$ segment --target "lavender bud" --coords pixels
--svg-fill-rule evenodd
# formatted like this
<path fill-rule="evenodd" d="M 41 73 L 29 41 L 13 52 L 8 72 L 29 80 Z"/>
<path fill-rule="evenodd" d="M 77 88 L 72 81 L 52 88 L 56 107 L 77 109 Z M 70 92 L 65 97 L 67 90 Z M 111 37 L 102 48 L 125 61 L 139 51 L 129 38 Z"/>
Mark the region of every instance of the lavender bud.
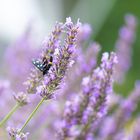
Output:
<path fill-rule="evenodd" d="M 22 92 L 17 93 L 19 94 L 15 94 L 13 95 L 15 100 L 18 102 L 20 106 L 23 106 L 29 103 L 30 102 L 28 97 L 27 94 L 26 94 Z"/>

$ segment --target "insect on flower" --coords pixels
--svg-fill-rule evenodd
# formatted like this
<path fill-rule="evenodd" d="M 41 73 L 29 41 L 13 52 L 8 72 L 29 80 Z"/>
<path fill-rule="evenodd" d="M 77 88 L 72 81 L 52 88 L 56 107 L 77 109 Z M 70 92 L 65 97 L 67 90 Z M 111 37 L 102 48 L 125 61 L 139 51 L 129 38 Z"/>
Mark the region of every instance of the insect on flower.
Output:
<path fill-rule="evenodd" d="M 47 74 L 48 71 L 52 65 L 53 58 L 51 55 L 48 62 L 48 59 L 45 57 L 44 56 L 42 61 L 38 60 L 33 60 L 32 62 L 35 66 L 36 67 L 42 72 L 43 72 L 43 75 Z"/>

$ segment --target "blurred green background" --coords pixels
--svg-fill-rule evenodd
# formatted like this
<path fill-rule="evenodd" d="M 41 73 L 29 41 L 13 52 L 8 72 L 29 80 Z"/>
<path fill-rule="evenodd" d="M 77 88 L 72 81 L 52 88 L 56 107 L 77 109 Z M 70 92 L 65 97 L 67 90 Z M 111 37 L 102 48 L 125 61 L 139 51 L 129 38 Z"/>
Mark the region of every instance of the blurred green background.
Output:
<path fill-rule="evenodd" d="M 133 47 L 133 64 L 130 70 L 127 75 L 127 77 L 123 85 L 119 86 L 116 85 L 115 89 L 119 92 L 125 95 L 133 88 L 135 80 L 140 79 L 140 67 L 139 62 L 140 56 L 139 58 L 140 52 L 140 28 L 139 24 L 140 14 L 140 0 L 21 0 L 20 2 L 17 0 L 9 1 L 11 0 L 7 0 L 3 1 L 0 1 L 0 42 L 0 54 L 2 59 L 5 48 L 16 40 L 25 31 L 27 26 L 28 26 L 29 22 L 33 23 L 35 31 L 34 32 L 34 36 L 35 40 L 37 40 L 39 44 L 42 39 L 48 34 L 50 30 L 53 26 L 56 21 L 64 21 L 66 17 L 70 16 L 76 21 L 78 17 L 82 23 L 89 23 L 93 28 L 92 40 L 95 40 L 101 44 L 102 48 L 102 52 L 106 51 L 110 51 L 114 49 L 114 45 L 118 37 L 118 31 L 120 27 L 124 24 L 124 18 L 125 14 L 130 13 L 135 15 L 138 19 L 137 37 Z"/>

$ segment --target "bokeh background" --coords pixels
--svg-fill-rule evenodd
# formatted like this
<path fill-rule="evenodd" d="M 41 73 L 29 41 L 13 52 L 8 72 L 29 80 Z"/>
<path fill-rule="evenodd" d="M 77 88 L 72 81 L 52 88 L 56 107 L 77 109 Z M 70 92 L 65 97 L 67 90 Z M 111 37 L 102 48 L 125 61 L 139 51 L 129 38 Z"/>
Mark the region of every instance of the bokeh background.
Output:
<path fill-rule="evenodd" d="M 115 88 L 117 91 L 125 95 L 133 88 L 135 79 L 140 79 L 140 66 L 139 62 L 140 56 L 140 21 L 140 0 L 0 0 L 0 63 L 3 63 L 2 59 L 7 46 L 9 46 L 19 38 L 28 27 L 28 26 L 32 26 L 32 36 L 34 41 L 36 45 L 34 46 L 38 46 L 45 36 L 47 36 L 52 28 L 56 21 L 60 21 L 64 22 L 65 18 L 70 16 L 76 21 L 78 17 L 82 23 L 89 23 L 93 28 L 92 40 L 95 40 L 101 44 L 102 48 L 102 52 L 106 51 L 110 51 L 114 49 L 114 46 L 118 36 L 118 32 L 120 27 L 124 24 L 124 17 L 127 13 L 131 13 L 137 17 L 138 21 L 137 35 L 136 40 L 133 46 L 133 54 L 132 61 L 133 63 L 131 68 L 127 75 L 125 82 L 121 86 L 116 85 Z M 3 72 L 1 70 L 1 77 L 3 76 Z"/>

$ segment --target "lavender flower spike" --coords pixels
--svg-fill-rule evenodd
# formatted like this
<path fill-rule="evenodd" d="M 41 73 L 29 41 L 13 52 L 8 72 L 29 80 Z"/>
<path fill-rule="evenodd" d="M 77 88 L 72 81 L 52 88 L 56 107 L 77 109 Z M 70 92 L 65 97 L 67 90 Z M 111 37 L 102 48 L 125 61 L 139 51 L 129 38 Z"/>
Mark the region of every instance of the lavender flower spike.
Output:
<path fill-rule="evenodd" d="M 66 21 L 65 25 L 64 23 L 64 28 L 67 35 L 64 46 L 61 46 L 60 43 L 55 46 L 54 47 L 55 43 L 53 41 L 50 45 L 50 49 L 49 47 L 48 49 L 48 44 L 46 49 L 44 49 L 42 54 L 43 59 L 42 61 L 38 60 L 39 65 L 37 65 L 37 68 L 39 68 L 40 72 L 41 79 L 37 81 L 37 84 L 33 86 L 36 87 L 37 93 L 41 95 L 42 97 L 42 98 L 36 107 L 32 112 L 23 125 L 19 133 L 21 133 L 28 123 L 45 100 L 51 99 L 53 97 L 54 93 L 54 91 L 58 89 L 60 84 L 62 83 L 62 81 L 64 78 L 66 71 L 68 68 L 70 64 L 72 57 L 72 55 L 75 49 L 76 38 L 78 33 L 78 31 L 80 24 L 78 19 L 78 21 L 76 25 L 73 24 L 71 20 L 71 18 L 67 18 Z M 47 69 L 46 73 L 44 73 L 44 68 L 48 68 Z M 51 63 L 50 61 L 49 63 L 47 58 L 51 58 Z M 53 36 L 54 38 L 55 40 L 55 36 Z M 51 44 L 52 44 L 54 45 L 51 46 Z M 44 60 L 45 58 L 45 62 Z"/>
<path fill-rule="evenodd" d="M 108 53 L 104 53 L 102 58 L 102 62 L 100 66 L 93 71 L 93 75 L 87 77 L 83 79 L 82 86 L 83 84 L 82 90 L 83 88 L 82 93 L 75 97 L 73 101 L 69 101 L 66 105 L 67 105 L 65 111 L 64 109 L 64 114 L 62 122 L 61 130 L 58 134 L 58 138 L 62 140 L 63 140 L 70 137 L 70 138 L 77 139 L 86 139 L 87 135 L 87 134 L 92 133 L 92 124 L 94 124 L 96 120 L 105 115 L 107 107 L 106 106 L 106 102 L 108 94 L 112 91 L 112 77 L 114 65 L 115 64 L 117 63 L 117 59 L 115 54 L 111 52 L 110 58 Z"/>
<path fill-rule="evenodd" d="M 49 56 L 54 53 L 55 49 L 59 46 L 60 40 L 60 38 L 59 40 L 61 34 L 63 30 L 63 24 L 61 23 L 56 23 L 56 24 L 52 32 L 49 37 L 50 38 L 44 39 L 46 40 L 42 43 L 43 47 L 43 50 L 39 59 L 39 60 L 47 57 L 47 58 L 51 57 Z M 33 69 L 32 68 L 30 75 L 31 76 L 27 78 L 29 79 L 23 84 L 25 84 L 27 88 L 27 92 L 30 93 L 34 93 L 35 95 L 36 91 L 36 88 L 40 82 L 43 78 L 42 74 L 39 70 Z"/>
<path fill-rule="evenodd" d="M 135 39 L 136 35 L 137 21 L 136 17 L 130 14 L 125 16 L 125 25 L 120 29 L 119 33 L 119 37 L 116 43 L 115 47 L 115 51 L 117 55 L 119 63 L 116 65 L 116 69 L 117 73 L 114 75 L 117 82 L 121 84 L 124 81 L 126 73 L 127 73 L 131 66 L 132 49 L 133 43 Z"/>
<path fill-rule="evenodd" d="M 79 20 L 76 25 L 73 24 L 71 20 L 71 18 L 67 18 L 66 21 L 65 25 L 64 23 L 64 28 L 66 32 L 67 35 L 64 46 L 59 45 L 55 50 L 53 54 L 52 53 L 53 60 L 53 64 L 51 68 L 50 68 L 48 72 L 44 77 L 41 84 L 37 87 L 37 93 L 39 93 L 42 97 L 46 97 L 46 99 L 52 98 L 52 96 L 55 90 L 59 88 L 59 86 L 61 83 L 65 75 L 66 71 L 70 65 L 72 60 L 72 55 L 74 51 L 76 46 L 75 44 L 79 26 L 80 25 Z"/>

